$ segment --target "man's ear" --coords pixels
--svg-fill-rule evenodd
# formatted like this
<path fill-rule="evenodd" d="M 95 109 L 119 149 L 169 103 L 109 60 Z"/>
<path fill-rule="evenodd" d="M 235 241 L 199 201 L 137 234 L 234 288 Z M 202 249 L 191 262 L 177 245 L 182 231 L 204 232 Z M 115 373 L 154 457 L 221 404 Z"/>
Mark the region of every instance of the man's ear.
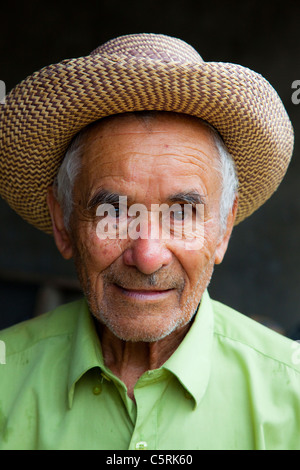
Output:
<path fill-rule="evenodd" d="M 234 223 L 236 216 L 238 205 L 238 196 L 236 196 L 231 210 L 228 215 L 227 221 L 227 225 L 225 230 L 221 236 L 215 253 L 215 264 L 220 264 L 222 261 L 226 252 L 231 234 L 233 229 Z"/>
<path fill-rule="evenodd" d="M 72 258 L 73 252 L 71 240 L 68 232 L 65 227 L 63 213 L 59 203 L 56 198 L 53 189 L 53 187 L 49 187 L 47 194 L 47 202 L 49 210 L 51 216 L 53 232 L 55 242 L 57 247 L 63 258 L 68 259 Z"/>

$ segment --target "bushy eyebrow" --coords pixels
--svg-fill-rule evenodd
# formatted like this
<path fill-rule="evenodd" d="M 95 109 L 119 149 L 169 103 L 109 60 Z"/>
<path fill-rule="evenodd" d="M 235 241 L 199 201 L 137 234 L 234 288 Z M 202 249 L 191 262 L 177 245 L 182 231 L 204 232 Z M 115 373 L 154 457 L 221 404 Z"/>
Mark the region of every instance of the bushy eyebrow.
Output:
<path fill-rule="evenodd" d="M 101 189 L 90 199 L 87 205 L 87 208 L 90 209 L 101 204 L 110 204 L 114 205 L 119 203 L 119 199 L 122 195 L 118 193 L 113 192 L 103 189 Z"/>
<path fill-rule="evenodd" d="M 184 203 L 193 205 L 198 204 L 206 204 L 206 198 L 205 196 L 198 193 L 198 191 L 193 191 L 189 192 L 182 192 L 174 194 L 168 197 L 168 200 L 173 203 Z"/>
<path fill-rule="evenodd" d="M 109 204 L 116 205 L 119 203 L 120 197 L 127 197 L 127 201 L 130 206 L 131 202 L 132 202 L 131 197 L 104 189 L 101 189 L 91 198 L 87 205 L 87 209 L 91 209 L 100 204 Z M 197 204 L 206 204 L 206 197 L 200 194 L 196 191 L 187 191 L 173 194 L 167 197 L 167 202 L 172 203 L 182 203 L 194 205 Z"/>

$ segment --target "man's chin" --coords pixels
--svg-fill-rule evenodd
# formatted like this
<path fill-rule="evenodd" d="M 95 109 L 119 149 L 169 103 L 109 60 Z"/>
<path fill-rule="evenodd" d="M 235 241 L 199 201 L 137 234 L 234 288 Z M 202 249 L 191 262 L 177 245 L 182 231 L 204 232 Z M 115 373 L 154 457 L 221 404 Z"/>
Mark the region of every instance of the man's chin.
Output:
<path fill-rule="evenodd" d="M 117 339 L 127 342 L 155 342 L 160 341 L 167 337 L 183 326 L 182 319 L 168 320 L 164 319 L 153 322 L 153 319 L 148 321 L 144 317 L 144 321 L 133 321 L 135 320 L 119 321 L 113 322 L 109 319 L 97 316 L 98 321 L 101 323 L 102 327 L 107 328 Z"/>
<path fill-rule="evenodd" d="M 111 330 L 112 333 L 119 339 L 126 342 L 131 342 L 135 343 L 140 342 L 151 343 L 161 341 L 172 333 L 172 331 L 149 332 L 142 331 L 142 332 L 138 331 L 132 332 Z"/>

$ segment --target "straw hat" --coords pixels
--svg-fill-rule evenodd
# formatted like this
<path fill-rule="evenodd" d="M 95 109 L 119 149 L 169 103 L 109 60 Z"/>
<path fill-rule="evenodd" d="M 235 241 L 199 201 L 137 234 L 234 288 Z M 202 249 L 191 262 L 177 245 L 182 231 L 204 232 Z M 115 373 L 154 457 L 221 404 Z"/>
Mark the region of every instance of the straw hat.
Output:
<path fill-rule="evenodd" d="M 267 200 L 278 187 L 287 169 L 293 149 L 293 131 L 289 118 L 277 93 L 262 76 L 240 65 L 216 62 L 205 62 L 191 46 L 178 39 L 156 34 L 134 34 L 114 39 L 97 48 L 88 56 L 64 60 L 60 63 L 48 66 L 28 77 L 13 89 L 6 98 L 6 103 L 0 106 L 0 194 L 19 215 L 38 228 L 48 233 L 52 232 L 50 217 L 46 203 L 47 188 L 51 185 L 67 148 L 73 136 L 88 124 L 106 116 L 119 113 L 144 110 L 164 110 L 197 116 L 207 121 L 218 130 L 236 163 L 239 181 L 239 204 L 236 225 L 250 215 Z"/>

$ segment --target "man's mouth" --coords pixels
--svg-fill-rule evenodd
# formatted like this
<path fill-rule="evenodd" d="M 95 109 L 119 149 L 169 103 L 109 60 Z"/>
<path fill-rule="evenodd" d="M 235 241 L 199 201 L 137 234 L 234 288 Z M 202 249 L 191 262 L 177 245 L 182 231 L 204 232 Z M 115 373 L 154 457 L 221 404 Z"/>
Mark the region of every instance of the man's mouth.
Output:
<path fill-rule="evenodd" d="M 120 286 L 116 284 L 113 285 L 117 289 L 120 294 L 130 299 L 138 301 L 139 300 L 158 300 L 163 298 L 167 296 L 172 292 L 175 290 L 173 289 L 160 289 L 151 287 L 146 289 L 137 289 L 125 288 Z"/>

